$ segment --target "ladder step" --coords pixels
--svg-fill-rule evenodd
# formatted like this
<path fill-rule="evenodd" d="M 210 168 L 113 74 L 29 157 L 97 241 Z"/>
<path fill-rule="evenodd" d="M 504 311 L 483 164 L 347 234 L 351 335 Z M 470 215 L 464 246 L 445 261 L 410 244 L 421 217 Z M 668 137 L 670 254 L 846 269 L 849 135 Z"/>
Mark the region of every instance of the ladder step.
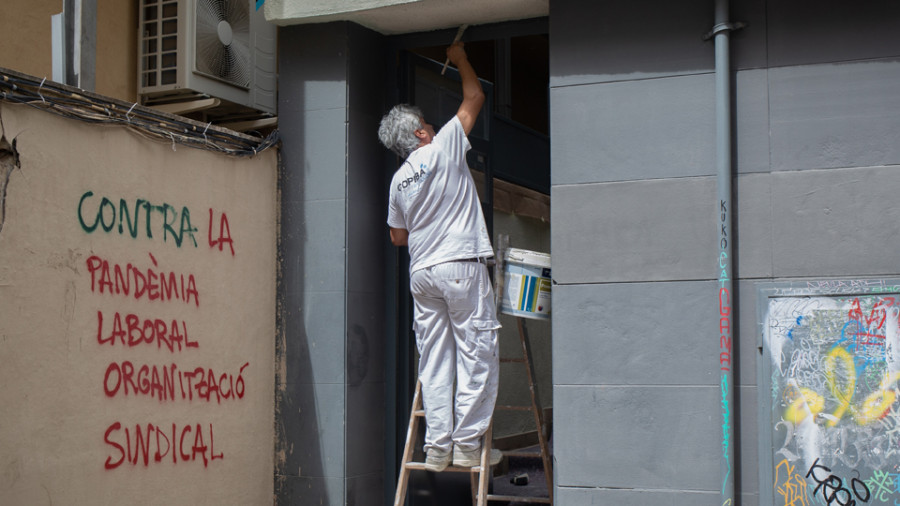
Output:
<path fill-rule="evenodd" d="M 451 472 L 474 473 L 480 473 L 481 470 L 481 466 L 475 466 L 470 468 L 466 467 L 451 466 L 446 467 L 443 472 Z M 408 462 L 404 464 L 405 468 L 412 470 L 426 470 L 425 463 L 421 462 Z"/>
<path fill-rule="evenodd" d="M 486 496 L 488 501 L 501 501 L 521 503 L 537 503 L 552 504 L 550 499 L 546 497 L 527 497 L 521 496 L 499 495 L 490 494 Z"/>
<path fill-rule="evenodd" d="M 524 457 L 541 458 L 542 456 L 541 452 L 517 451 L 503 451 L 504 456 L 517 457 Z"/>
<path fill-rule="evenodd" d="M 413 411 L 413 415 L 417 417 L 423 417 L 425 416 L 425 412 L 424 409 L 420 409 L 422 410 L 417 410 Z"/>
<path fill-rule="evenodd" d="M 500 361 L 502 363 L 526 363 L 526 360 L 522 358 L 523 359 L 509 358 L 501 358 Z"/>
<path fill-rule="evenodd" d="M 530 406 L 523 406 L 501 405 L 497 405 L 494 409 L 513 411 L 533 411 L 533 408 Z"/>

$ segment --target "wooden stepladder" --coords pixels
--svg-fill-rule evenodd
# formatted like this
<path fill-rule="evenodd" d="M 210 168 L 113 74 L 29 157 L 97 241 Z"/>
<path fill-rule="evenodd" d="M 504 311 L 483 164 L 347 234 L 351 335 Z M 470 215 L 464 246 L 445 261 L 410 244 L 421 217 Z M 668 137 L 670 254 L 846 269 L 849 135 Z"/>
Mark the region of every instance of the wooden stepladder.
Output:
<path fill-rule="evenodd" d="M 497 405 L 495 410 L 528 411 L 532 412 L 537 431 L 540 452 L 516 451 L 504 451 L 504 456 L 515 457 L 537 457 L 541 458 L 548 491 L 548 497 L 524 497 L 520 496 L 488 495 L 488 501 L 499 501 L 553 504 L 553 477 L 550 457 L 549 446 L 543 431 L 544 425 L 534 380 L 535 376 L 531 358 L 532 356 L 529 342 L 528 342 L 524 318 L 516 317 L 520 341 L 522 348 L 522 358 L 501 358 L 501 362 L 508 363 L 519 363 L 524 365 L 530 392 L 531 406 L 519 406 Z"/>
<path fill-rule="evenodd" d="M 413 462 L 413 456 L 418 434 L 419 420 L 425 416 L 422 399 L 422 390 L 421 383 L 417 381 L 410 417 L 407 435 L 395 497 L 394 506 L 404 506 L 406 498 L 406 493 L 409 482 L 410 472 L 414 470 L 425 470 L 425 462 Z M 463 472 L 470 473 L 472 496 L 472 503 L 476 506 L 486 506 L 488 498 L 488 483 L 491 471 L 490 460 L 492 433 L 492 421 L 483 438 L 481 457 L 481 464 L 470 468 L 458 467 L 450 465 L 443 472 Z"/>

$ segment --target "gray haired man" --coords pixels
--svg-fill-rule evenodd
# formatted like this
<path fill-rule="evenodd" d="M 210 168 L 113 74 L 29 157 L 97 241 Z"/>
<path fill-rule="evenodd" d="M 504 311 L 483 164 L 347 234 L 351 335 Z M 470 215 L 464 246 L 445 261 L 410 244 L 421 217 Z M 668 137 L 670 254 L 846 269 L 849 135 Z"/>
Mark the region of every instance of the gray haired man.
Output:
<path fill-rule="evenodd" d="M 471 148 L 467 136 L 472 129 L 485 100 L 482 88 L 461 43 L 455 43 L 447 49 L 447 57 L 458 68 L 462 82 L 463 100 L 456 114 L 436 133 L 418 108 L 403 104 L 394 107 L 382 120 L 379 130 L 380 141 L 405 160 L 393 177 L 390 190 L 388 218 L 392 243 L 397 246 L 408 246 L 410 257 L 410 286 L 415 305 L 414 327 L 420 360 L 418 373 L 422 386 L 426 423 L 425 448 L 427 469 L 440 472 L 452 461 L 454 466 L 469 467 L 480 465 L 481 439 L 490 424 L 497 395 L 499 362 L 497 337 L 500 326 L 496 316 L 492 288 L 486 264 L 493 252 L 474 181 L 466 163 L 466 152 Z M 496 464 L 501 458 L 500 452 L 492 450 L 491 463 Z"/>

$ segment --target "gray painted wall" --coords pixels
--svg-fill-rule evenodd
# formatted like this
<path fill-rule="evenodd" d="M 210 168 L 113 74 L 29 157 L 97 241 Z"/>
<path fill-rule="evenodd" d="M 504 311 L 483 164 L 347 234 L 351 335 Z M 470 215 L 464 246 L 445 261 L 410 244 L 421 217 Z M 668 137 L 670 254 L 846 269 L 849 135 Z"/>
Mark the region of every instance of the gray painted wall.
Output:
<path fill-rule="evenodd" d="M 554 285 L 552 347 L 555 460 L 558 504 L 677 505 L 718 504 L 720 438 L 718 364 L 713 45 L 701 39 L 713 24 L 712 2 L 552 0 L 551 9 L 552 248 Z M 732 1 L 732 18 L 750 24 L 732 36 L 735 77 L 735 267 L 739 332 L 736 346 L 738 486 L 743 504 L 759 503 L 756 407 L 756 282 L 808 277 L 899 276 L 894 240 L 900 230 L 900 211 L 892 203 L 900 187 L 900 31 L 900 4 L 881 2 Z M 281 324 L 276 491 L 279 504 L 382 504 L 388 470 L 384 470 L 385 356 L 385 303 L 384 176 L 370 161 L 386 159 L 373 134 L 384 105 L 384 39 L 350 23 L 281 28 L 279 122 L 283 138 Z"/>
<path fill-rule="evenodd" d="M 283 136 L 281 323 L 284 343 L 278 357 L 281 364 L 278 394 L 276 497 L 278 504 L 383 504 L 384 483 L 384 288 L 385 195 L 380 164 L 383 154 L 376 137 L 384 93 L 382 37 L 350 23 L 288 27 L 281 29 L 279 59 L 280 74 L 279 127 Z"/>
<path fill-rule="evenodd" d="M 553 348 L 554 422 L 557 497 L 559 504 L 676 505 L 719 505 L 720 413 L 715 176 L 714 47 L 701 39 L 713 26 L 713 2 L 552 0 L 551 5 L 552 246 L 554 286 Z M 900 229 L 900 212 L 892 202 L 900 186 L 900 4 L 880 2 L 732 0 L 732 20 L 749 24 L 732 36 L 735 126 L 735 268 L 739 331 L 736 347 L 738 492 L 742 504 L 759 504 L 756 404 L 756 282 L 800 277 L 897 276 L 896 238 Z"/>

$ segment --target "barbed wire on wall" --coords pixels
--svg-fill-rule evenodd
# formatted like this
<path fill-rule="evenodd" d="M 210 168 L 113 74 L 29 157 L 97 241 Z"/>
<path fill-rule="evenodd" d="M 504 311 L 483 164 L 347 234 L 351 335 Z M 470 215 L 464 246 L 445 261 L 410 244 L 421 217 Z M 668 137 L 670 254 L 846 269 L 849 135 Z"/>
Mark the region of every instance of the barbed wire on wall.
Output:
<path fill-rule="evenodd" d="M 158 141 L 171 143 L 173 150 L 177 144 L 223 153 L 234 156 L 252 156 L 278 144 L 279 134 L 277 128 L 264 137 L 257 137 L 236 132 L 210 124 L 205 124 L 143 106 L 105 97 L 46 79 L 40 79 L 6 69 L 0 68 L 0 101 L 23 104 L 68 118 L 95 124 L 123 126 L 143 137 Z"/>

